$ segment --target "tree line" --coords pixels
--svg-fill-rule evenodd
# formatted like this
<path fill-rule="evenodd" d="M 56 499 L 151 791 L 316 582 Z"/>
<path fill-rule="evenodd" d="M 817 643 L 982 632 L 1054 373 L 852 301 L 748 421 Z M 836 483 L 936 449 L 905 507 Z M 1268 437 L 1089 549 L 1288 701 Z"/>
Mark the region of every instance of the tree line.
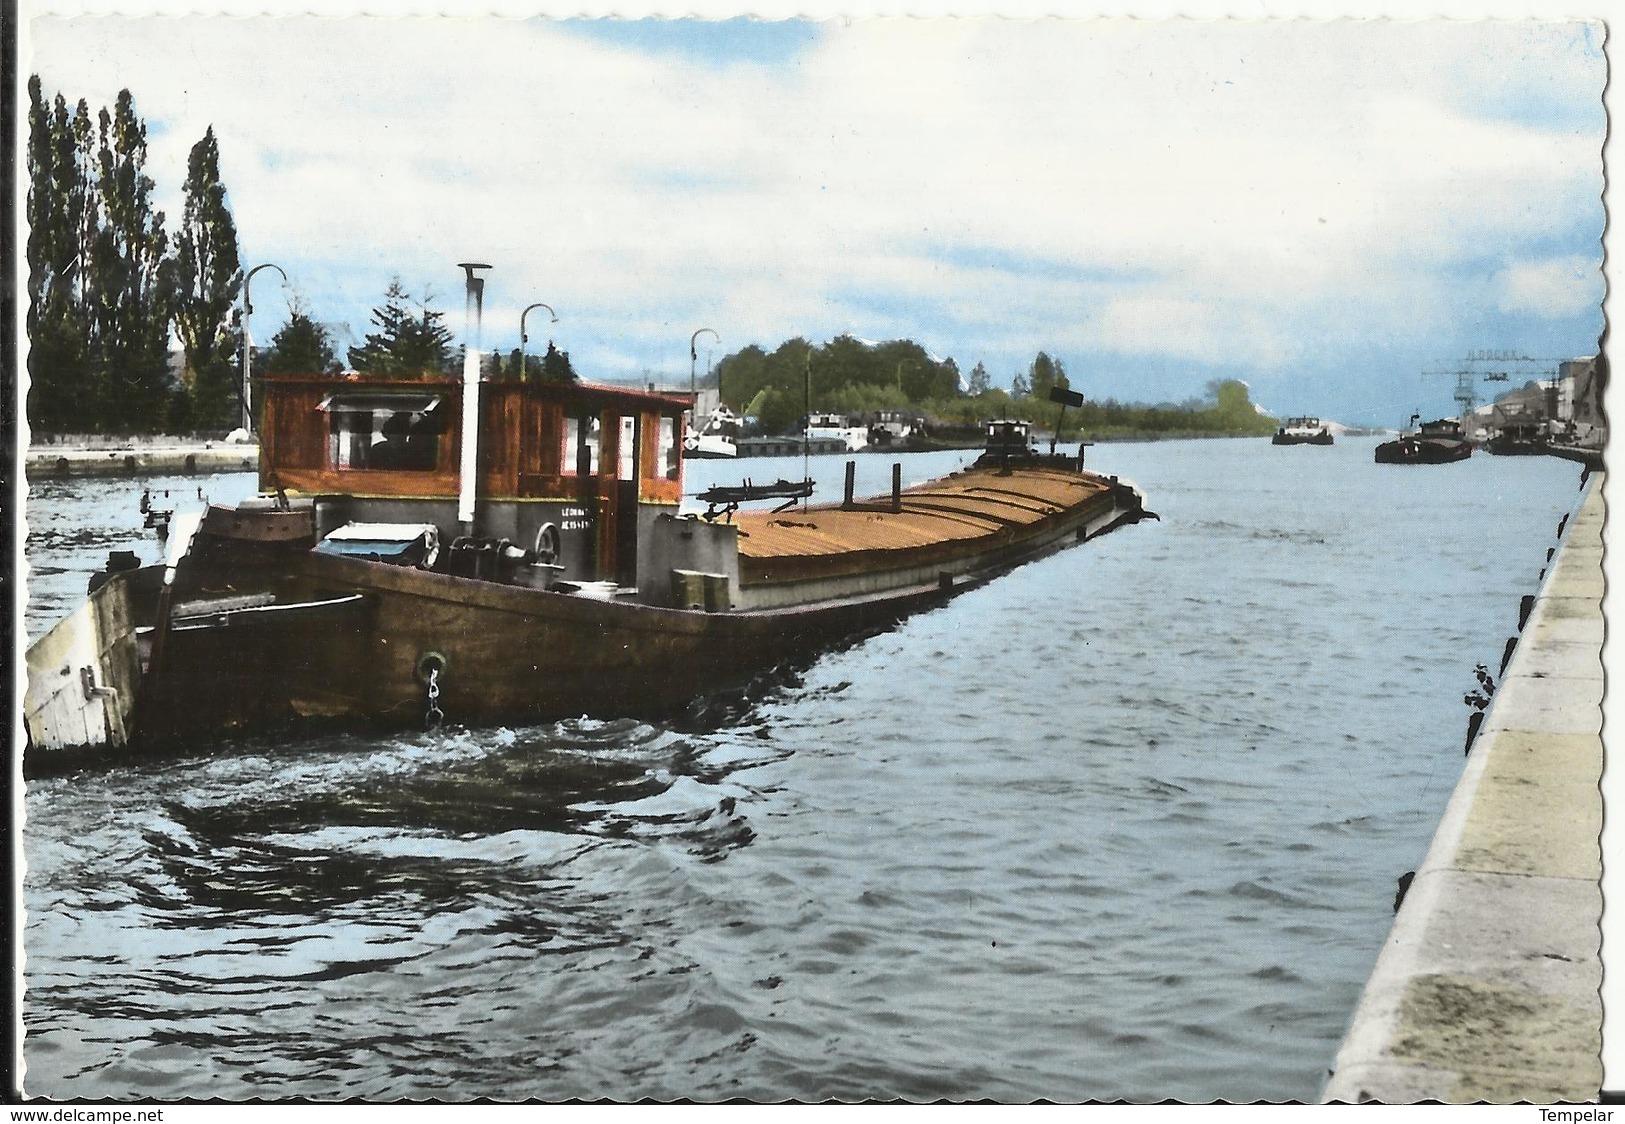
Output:
<path fill-rule="evenodd" d="M 722 358 L 714 372 L 723 402 L 742 414 L 758 418 L 762 428 L 768 433 L 789 432 L 804 414 L 807 399 L 815 412 L 859 414 L 877 410 L 902 408 L 958 393 L 959 371 L 953 360 L 935 360 L 915 341 L 899 340 L 875 345 L 844 334 L 818 347 L 800 336 L 783 342 L 770 352 L 754 344 Z"/>
<path fill-rule="evenodd" d="M 884 410 L 905 410 L 921 414 L 937 429 L 970 428 L 985 420 L 1009 416 L 1049 424 L 1059 417 L 1059 407 L 1048 397 L 1053 389 L 1072 389 L 1063 360 L 1040 349 L 1026 369 L 1015 374 L 1009 390 L 994 386 L 985 365 L 979 361 L 963 381 L 954 359 L 936 359 L 915 340 L 898 340 L 874 344 L 844 334 L 819 347 L 798 336 L 768 351 L 755 343 L 723 358 L 707 381 L 716 381 L 722 401 L 742 416 L 755 418 L 762 433 L 778 434 L 798 431 L 807 412 L 861 416 Z M 1180 434 L 1203 435 L 1258 435 L 1271 433 L 1278 423 L 1254 409 L 1245 382 L 1218 379 L 1207 385 L 1207 397 L 1176 404 L 1149 405 L 1087 400 L 1083 407 L 1070 409 L 1063 420 L 1068 433 L 1102 437 Z"/>
<path fill-rule="evenodd" d="M 362 374 L 402 378 L 461 375 L 463 353 L 444 324 L 444 313 L 432 308 L 429 298 L 416 299 L 397 277 L 388 285 L 383 303 L 372 310 L 371 320 L 375 330 L 368 333 L 361 345 L 347 348 L 348 369 Z M 341 374 L 345 369 L 335 354 L 331 333 L 295 298 L 288 321 L 273 338 L 263 358 L 257 356 L 255 370 L 267 374 Z M 578 378 L 567 352 L 560 349 L 550 340 L 543 355 L 524 355 L 515 347 L 506 358 L 494 351 L 482 357 L 482 373 L 485 377 L 574 380 Z"/>
<path fill-rule="evenodd" d="M 236 227 L 221 174 L 219 145 L 211 124 L 189 152 L 180 222 L 171 230 L 165 213 L 153 205 L 155 182 L 148 173 L 147 130 L 128 88 L 119 92 L 114 106 L 94 113 L 84 98 L 71 105 L 60 91 L 47 101 L 38 74 L 29 78 L 27 227 L 29 376 L 27 415 L 33 428 L 46 432 L 145 433 L 229 429 L 241 420 L 242 312 L 238 302 L 244 282 Z M 362 373 L 408 376 L 460 371 L 461 358 L 439 312 L 394 281 L 372 317 L 375 330 L 345 355 L 351 368 Z M 341 369 L 330 334 L 297 299 L 256 369 L 264 373 L 337 373 Z M 551 344 L 542 356 L 528 356 L 490 357 L 485 373 L 499 377 L 576 378 L 567 354 Z M 171 371 L 171 340 L 180 343 L 181 370 Z"/>
<path fill-rule="evenodd" d="M 1082 406 L 1062 410 L 1048 398 L 1051 387 L 1070 388 L 1059 360 L 1052 360 L 1056 377 L 1047 383 L 1037 360 L 1024 377 L 1018 374 L 1009 393 L 997 387 L 952 402 L 931 404 L 931 410 L 939 425 L 968 427 L 982 420 L 1000 417 L 1020 418 L 1045 426 L 1061 424 L 1067 438 L 1098 439 L 1194 436 L 1264 436 L 1275 431 L 1279 420 L 1260 412 L 1251 401 L 1247 383 L 1232 378 L 1208 381 L 1204 397 L 1153 404 L 1124 402 L 1112 397 L 1101 399 L 1086 397 Z"/>

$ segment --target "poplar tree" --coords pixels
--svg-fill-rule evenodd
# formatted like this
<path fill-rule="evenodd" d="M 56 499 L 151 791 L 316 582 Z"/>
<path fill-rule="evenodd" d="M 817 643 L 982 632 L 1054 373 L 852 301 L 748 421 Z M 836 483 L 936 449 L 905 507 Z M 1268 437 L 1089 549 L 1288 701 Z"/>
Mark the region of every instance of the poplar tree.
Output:
<path fill-rule="evenodd" d="M 26 209 L 29 232 L 26 252 L 29 269 L 28 304 L 25 323 L 29 340 L 30 418 L 40 429 L 61 431 L 83 425 L 82 412 L 90 397 L 92 361 L 89 318 L 86 305 L 87 278 L 84 248 L 96 224 L 96 202 L 88 161 L 88 145 L 81 145 L 81 135 L 88 138 L 89 109 L 82 100 L 72 117 L 60 92 L 49 106 L 44 101 L 38 76 L 31 76 L 28 157 L 29 188 Z"/>
<path fill-rule="evenodd" d="M 1032 397 L 1047 401 L 1050 390 L 1057 387 L 1063 389 L 1069 388 L 1069 381 L 1065 373 L 1064 366 L 1060 360 L 1051 358 L 1045 351 L 1039 351 L 1029 371 L 1029 392 Z"/>
<path fill-rule="evenodd" d="M 236 231 L 220 175 L 218 146 L 211 126 L 190 151 L 184 193 L 184 211 L 170 270 L 176 328 L 185 352 L 185 382 L 189 396 L 191 425 L 206 428 L 229 427 L 237 422 L 241 401 L 236 374 L 240 360 L 240 310 L 236 304 L 243 282 Z"/>
<path fill-rule="evenodd" d="M 163 213 L 151 207 L 152 180 L 146 175 L 146 128 L 135 114 L 132 95 L 121 89 L 112 115 L 104 108 L 99 115 L 98 183 L 105 220 L 97 231 L 91 251 L 91 266 L 97 287 L 89 302 L 93 330 L 100 350 L 95 390 L 97 428 L 122 431 L 155 429 L 165 421 L 170 393 L 167 356 L 171 302 L 164 260 L 168 245 Z"/>
<path fill-rule="evenodd" d="M 991 387 L 991 380 L 990 375 L 983 363 L 979 361 L 971 371 L 968 381 L 968 393 L 974 396 L 986 393 Z"/>

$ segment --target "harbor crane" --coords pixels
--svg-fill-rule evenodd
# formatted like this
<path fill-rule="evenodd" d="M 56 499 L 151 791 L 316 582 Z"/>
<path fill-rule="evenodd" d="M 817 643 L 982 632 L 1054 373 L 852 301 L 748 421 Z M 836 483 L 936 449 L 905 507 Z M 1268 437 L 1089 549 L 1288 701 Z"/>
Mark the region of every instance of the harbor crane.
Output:
<path fill-rule="evenodd" d="M 1453 377 L 1457 380 L 1453 396 L 1460 410 L 1464 424 L 1478 404 L 1477 382 L 1509 382 L 1515 373 L 1524 381 L 1530 378 L 1549 377 L 1559 360 L 1524 355 L 1514 350 L 1475 349 L 1468 352 L 1462 366 L 1452 370 L 1431 370 L 1422 372 L 1424 376 Z"/>

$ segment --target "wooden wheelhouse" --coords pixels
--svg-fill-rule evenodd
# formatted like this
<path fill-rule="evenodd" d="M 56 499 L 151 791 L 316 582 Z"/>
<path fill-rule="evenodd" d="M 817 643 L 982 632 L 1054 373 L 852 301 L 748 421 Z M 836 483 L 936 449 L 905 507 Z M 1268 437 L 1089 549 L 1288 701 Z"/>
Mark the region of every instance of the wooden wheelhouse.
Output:
<path fill-rule="evenodd" d="M 480 384 L 476 477 L 469 520 L 462 479 L 464 383 L 458 379 L 285 376 L 261 379 L 261 491 L 310 499 L 315 508 L 318 537 L 347 524 L 433 525 L 443 542 L 492 541 L 553 559 L 566 580 L 635 583 L 639 531 L 661 514 L 673 514 L 682 499 L 682 437 L 689 398 L 597 385 L 548 381 L 485 381 Z"/>

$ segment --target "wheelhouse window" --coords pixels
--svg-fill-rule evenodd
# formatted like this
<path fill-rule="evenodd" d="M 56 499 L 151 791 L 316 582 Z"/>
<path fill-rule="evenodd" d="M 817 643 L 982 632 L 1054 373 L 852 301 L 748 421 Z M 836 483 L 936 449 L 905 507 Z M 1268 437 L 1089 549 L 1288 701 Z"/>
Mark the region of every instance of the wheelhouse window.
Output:
<path fill-rule="evenodd" d="M 677 481 L 680 475 L 680 452 L 681 446 L 678 440 L 679 418 L 667 414 L 658 418 L 658 438 L 657 461 L 666 480 Z"/>
<path fill-rule="evenodd" d="M 620 416 L 619 421 L 618 463 L 618 480 L 634 480 L 636 476 L 636 439 L 637 435 L 636 418 L 631 416 Z"/>
<path fill-rule="evenodd" d="M 439 466 L 440 434 L 445 430 L 445 415 L 439 395 L 352 393 L 328 395 L 317 408 L 329 415 L 328 463 L 339 469 L 433 471 Z"/>
<path fill-rule="evenodd" d="M 570 416 L 565 419 L 560 462 L 563 475 L 593 476 L 598 472 L 598 457 L 600 422 L 597 417 Z"/>

